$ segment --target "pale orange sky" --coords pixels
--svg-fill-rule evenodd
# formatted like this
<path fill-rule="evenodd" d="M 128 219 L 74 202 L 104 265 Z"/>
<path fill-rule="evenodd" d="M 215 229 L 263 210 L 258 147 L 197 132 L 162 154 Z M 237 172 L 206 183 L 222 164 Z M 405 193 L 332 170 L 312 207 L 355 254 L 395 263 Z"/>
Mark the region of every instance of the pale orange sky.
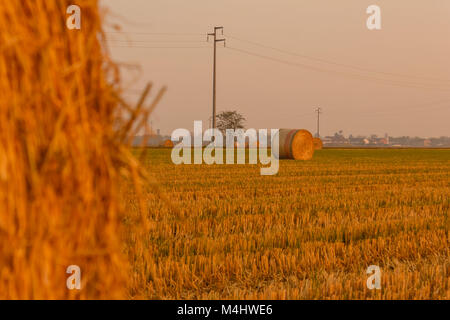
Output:
<path fill-rule="evenodd" d="M 123 70 L 124 79 L 131 89 L 129 99 L 136 99 L 135 91 L 143 88 L 146 82 L 153 81 L 158 88 L 167 84 L 169 91 L 152 117 L 153 125 L 169 135 L 176 128 L 193 129 L 193 120 L 203 120 L 206 127 L 212 111 L 212 48 L 206 41 L 206 33 L 211 32 L 214 26 L 224 26 L 228 46 L 296 64 L 288 65 L 224 48 L 218 48 L 217 108 L 219 112 L 223 110 L 238 110 L 248 118 L 247 127 L 258 128 L 304 128 L 316 133 L 315 106 L 322 107 L 321 135 L 330 135 L 341 129 L 346 134 L 376 134 L 433 136 L 450 135 L 450 0 L 386 0 L 382 1 L 368 0 L 295 0 L 103 0 L 102 5 L 113 12 L 108 17 L 108 23 L 119 23 L 128 34 L 107 34 L 113 40 L 112 54 L 115 61 L 142 66 L 139 74 L 131 70 Z M 369 31 L 366 26 L 367 7 L 373 4 L 380 5 L 382 12 L 382 31 Z M 283 50 L 319 59 L 376 71 L 368 72 L 283 53 L 237 40 L 235 38 L 253 41 Z M 209 48 L 159 48 L 168 46 L 181 47 L 209 46 Z M 390 76 L 384 73 L 401 74 L 409 77 Z M 317 72 L 309 67 L 321 69 Z M 127 39 L 136 41 L 128 44 Z M 161 33 L 172 35 L 154 35 Z"/>

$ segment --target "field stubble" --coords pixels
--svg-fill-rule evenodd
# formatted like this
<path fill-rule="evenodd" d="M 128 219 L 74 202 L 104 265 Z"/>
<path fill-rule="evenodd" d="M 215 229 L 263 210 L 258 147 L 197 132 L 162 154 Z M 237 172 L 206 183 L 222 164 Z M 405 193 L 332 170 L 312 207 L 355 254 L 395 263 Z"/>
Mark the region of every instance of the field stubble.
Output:
<path fill-rule="evenodd" d="M 134 234 L 134 226 L 139 220 L 137 206 L 131 191 L 128 195 L 126 226 L 127 251 L 133 268 L 133 279 L 130 291 L 131 298 L 172 299 L 450 299 L 449 236 L 450 150 L 317 150 L 313 161 L 281 161 L 279 175 L 272 177 L 260 176 L 257 165 L 193 165 L 175 166 L 170 161 L 170 150 L 148 149 L 144 162 L 159 182 L 159 189 L 169 197 L 170 205 L 150 193 L 148 198 L 150 233 L 144 241 Z M 382 271 L 382 290 L 369 290 L 366 286 L 366 268 L 371 265 L 379 265 Z"/>

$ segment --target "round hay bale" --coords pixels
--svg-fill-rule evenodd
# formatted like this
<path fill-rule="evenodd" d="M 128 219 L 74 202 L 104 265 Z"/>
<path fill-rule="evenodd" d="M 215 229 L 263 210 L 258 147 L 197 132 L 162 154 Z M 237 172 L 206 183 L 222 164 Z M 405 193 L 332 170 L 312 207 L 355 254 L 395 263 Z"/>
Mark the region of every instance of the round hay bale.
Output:
<path fill-rule="evenodd" d="M 319 138 L 314 138 L 313 141 L 314 145 L 314 149 L 317 150 L 322 150 L 323 148 L 323 143 L 321 139 Z"/>
<path fill-rule="evenodd" d="M 280 129 L 278 134 L 279 138 L 279 150 L 273 150 L 274 154 L 280 159 L 308 160 L 312 159 L 314 153 L 314 149 L 313 136 L 309 131 L 301 129 Z"/>
<path fill-rule="evenodd" d="M 167 148 L 172 148 L 174 147 L 174 143 L 170 140 L 167 140 L 163 142 L 162 147 Z"/>
<path fill-rule="evenodd" d="M 66 10 L 72 0 L 38 0 L 25 3 L 18 1 L 2 1 L 0 7 L 0 257 L 1 264 L 0 281 L 0 300 L 56 300 L 77 299 L 86 300 L 123 299 L 129 296 L 127 287 L 135 277 L 124 270 L 131 270 L 129 254 L 124 252 L 124 243 L 128 233 L 140 235 L 135 239 L 142 239 L 148 227 L 133 226 L 132 230 L 122 222 L 127 208 L 123 189 L 125 176 L 134 190 L 141 190 L 144 183 L 144 171 L 130 150 L 128 138 L 134 132 L 129 128 L 141 129 L 146 117 L 142 116 L 145 109 L 124 125 L 117 125 L 117 116 L 128 110 L 119 103 L 120 87 L 119 67 L 111 63 L 104 49 L 105 36 L 102 27 L 102 12 L 97 1 L 78 1 L 84 18 L 81 31 L 70 31 L 62 24 L 67 19 Z M 83 290 L 68 290 L 66 286 L 68 267 L 75 264 L 82 268 Z M 132 197 L 139 203 L 145 203 L 146 195 Z M 143 207 L 138 212 L 147 213 Z M 143 224 L 148 222 L 144 216 Z"/>

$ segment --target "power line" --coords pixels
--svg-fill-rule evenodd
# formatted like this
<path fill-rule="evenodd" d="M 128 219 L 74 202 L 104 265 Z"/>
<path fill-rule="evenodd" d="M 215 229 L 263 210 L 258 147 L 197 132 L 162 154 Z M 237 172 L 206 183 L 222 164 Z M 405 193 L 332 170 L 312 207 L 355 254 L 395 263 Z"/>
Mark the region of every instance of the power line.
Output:
<path fill-rule="evenodd" d="M 226 49 L 246 54 L 247 55 L 258 57 L 262 59 L 270 60 L 276 62 L 284 64 L 303 68 L 315 71 L 335 74 L 348 77 L 355 79 L 372 81 L 377 83 L 395 85 L 405 87 L 427 89 L 437 90 L 450 91 L 450 89 L 446 89 L 438 87 L 426 87 L 421 84 L 417 83 L 386 79 L 374 78 L 369 77 L 364 75 L 354 74 L 338 71 L 325 69 L 309 65 L 291 61 L 275 58 L 246 50 L 239 49 L 234 47 L 227 46 Z"/>
<path fill-rule="evenodd" d="M 292 52 L 256 42 L 232 36 L 229 36 L 230 38 L 257 46 L 270 49 L 276 51 L 286 54 L 300 57 L 311 60 L 354 69 L 366 72 L 371 72 L 386 75 L 399 77 L 420 79 L 430 81 L 439 81 L 450 82 L 450 80 L 427 78 L 410 75 L 399 74 L 374 70 L 362 67 L 330 61 L 301 54 Z M 106 32 L 110 34 L 132 34 L 151 35 L 172 36 L 205 35 L 198 33 L 161 33 L 139 32 Z M 388 81 L 394 84 L 405 84 L 414 86 L 418 88 L 425 88 L 424 86 L 434 85 L 430 83 L 406 82 L 403 80 L 387 79 L 367 78 L 364 80 Z M 163 43 L 180 42 L 178 43 L 191 42 L 201 43 L 204 41 L 186 40 L 141 40 L 130 40 L 130 42 L 145 43 L 159 42 Z M 296 64 L 294 63 L 279 59 L 267 57 L 263 57 L 262 55 L 253 53 L 253 55 L 257 55 L 262 58 L 275 60 L 279 62 L 285 63 Z M 316 71 L 327 71 L 313 66 L 302 64 L 301 67 L 313 69 Z M 347 76 L 360 77 L 359 80 L 366 75 L 347 74 Z M 125 42 L 126 40 L 110 39 L 106 41 L 117 42 Z M 329 72 L 343 75 L 346 72 L 343 72 L 328 70 Z M 240 50 L 242 53 L 251 54 L 249 51 L 233 48 L 230 49 Z M 435 87 L 432 88 L 428 87 L 425 89 L 439 89 Z M 166 48 L 164 47 L 154 47 L 157 48 Z M 440 88 L 443 90 L 447 91 L 447 89 Z"/>
<path fill-rule="evenodd" d="M 203 33 L 161 33 L 141 32 L 134 32 L 120 31 L 117 31 L 113 32 L 103 32 L 106 34 L 122 34 L 126 35 L 128 34 L 141 35 L 145 35 L 164 36 L 205 36 L 205 34 Z"/>
<path fill-rule="evenodd" d="M 408 106 L 404 108 L 397 108 L 394 110 L 388 110 L 391 111 L 403 111 L 415 109 L 423 109 L 427 108 L 446 107 L 444 106 L 440 106 L 441 104 L 446 103 L 450 103 L 450 99 L 444 99 L 446 100 L 442 100 L 431 102 L 426 104 L 422 104 L 418 105 Z M 447 106 L 449 109 L 450 107 L 449 105 L 448 105 Z"/>
<path fill-rule="evenodd" d="M 206 41 L 190 40 L 126 40 L 112 39 L 108 39 L 104 41 L 107 42 L 111 42 L 130 43 L 206 43 Z"/>
<path fill-rule="evenodd" d="M 213 37 L 214 50 L 213 57 L 213 103 L 212 124 L 212 128 L 215 129 L 216 127 L 216 65 L 217 47 L 217 43 L 222 42 L 223 42 L 225 46 L 226 40 L 224 39 L 217 39 L 217 32 L 220 30 L 223 36 L 223 27 L 215 27 L 213 33 L 208 33 L 207 35 L 207 39 L 209 42 L 209 37 Z"/>
<path fill-rule="evenodd" d="M 299 67 L 319 72 L 329 73 L 347 77 L 352 79 L 372 81 L 373 82 L 386 85 L 391 85 L 410 88 L 434 90 L 449 91 L 449 89 L 438 87 L 430 87 L 417 83 L 393 80 L 389 79 L 372 78 L 364 75 L 354 74 L 333 70 L 325 69 L 305 64 L 290 61 L 276 58 L 249 51 L 227 46 L 227 49 L 248 55 L 292 66 Z M 144 46 L 124 45 L 108 44 L 108 47 L 118 48 L 149 49 L 199 49 L 210 48 L 210 46 Z"/>
<path fill-rule="evenodd" d="M 113 45 L 109 45 L 109 47 L 120 48 L 136 48 L 155 49 L 200 49 L 209 48 L 211 47 L 205 46 L 156 46 L 125 46 Z"/>
<path fill-rule="evenodd" d="M 450 79 L 442 79 L 396 73 L 381 71 L 359 66 L 332 61 L 320 58 L 314 57 L 299 53 L 293 52 L 257 42 L 244 39 L 239 37 L 232 36 L 226 35 L 230 38 L 239 41 L 249 43 L 249 44 L 276 51 L 285 54 L 323 63 L 325 63 L 341 67 L 349 68 L 361 71 L 374 73 L 391 76 L 406 78 L 411 78 L 421 80 L 437 82 L 441 82 L 450 83 Z M 162 36 L 203 36 L 206 34 L 200 33 L 165 33 L 143 32 L 113 31 L 115 32 L 105 32 L 105 34 L 121 34 L 125 35 L 130 34 L 139 35 Z M 154 42 L 152 41 L 133 41 L 136 42 Z M 431 83 L 428 83 L 424 85 L 431 85 Z M 116 41 L 114 40 L 108 40 L 111 41 Z"/>
<path fill-rule="evenodd" d="M 395 115 L 402 112 L 407 112 L 411 110 L 424 110 L 428 111 L 429 109 L 433 109 L 433 110 L 445 107 L 450 108 L 450 99 L 446 99 L 448 100 L 442 100 L 418 105 L 410 106 L 402 108 L 391 108 L 391 110 L 375 110 L 377 111 L 361 114 L 359 115 L 362 116 L 368 116 L 372 117 L 380 115 L 384 116 L 389 115 Z M 440 105 L 444 103 L 445 103 L 449 104 L 449 105 Z"/>
<path fill-rule="evenodd" d="M 324 63 L 325 63 L 342 67 L 350 68 L 361 71 L 370 72 L 392 76 L 408 78 L 414 78 L 424 80 L 442 82 L 450 82 L 450 79 L 440 79 L 420 76 L 410 75 L 401 74 L 375 70 L 363 67 L 347 64 L 340 63 L 323 59 L 310 56 L 298 53 L 296 53 L 274 47 L 267 45 L 239 38 L 232 36 L 227 35 L 227 37 L 233 39 L 251 44 L 257 46 L 273 50 L 282 53 L 303 58 Z"/>
<path fill-rule="evenodd" d="M 291 114 L 288 116 L 292 118 L 292 117 L 296 118 L 295 117 L 299 118 L 303 117 L 307 117 L 315 115 L 315 112 L 310 112 L 308 113 L 298 115 L 292 114 Z M 279 113 L 278 114 L 279 116 Z"/>
<path fill-rule="evenodd" d="M 278 112 L 277 111 L 277 116 L 293 118 L 302 118 L 315 116 L 316 113 L 315 112 L 311 112 L 303 114 L 298 114 L 298 115 L 290 113 L 289 114 L 285 114 Z"/>
<path fill-rule="evenodd" d="M 315 109 L 315 111 L 317 114 L 317 130 L 316 137 L 319 138 L 320 138 L 320 114 L 322 113 L 322 109 L 319 107 Z"/>

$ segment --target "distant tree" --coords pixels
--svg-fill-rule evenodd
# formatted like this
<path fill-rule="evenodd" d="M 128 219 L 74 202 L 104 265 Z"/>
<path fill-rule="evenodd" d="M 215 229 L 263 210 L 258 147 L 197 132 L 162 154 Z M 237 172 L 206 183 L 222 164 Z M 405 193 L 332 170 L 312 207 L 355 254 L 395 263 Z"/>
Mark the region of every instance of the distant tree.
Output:
<path fill-rule="evenodd" d="M 344 138 L 343 131 L 344 130 L 339 130 L 339 132 L 336 132 L 334 135 L 334 136 L 336 139 L 340 139 Z"/>
<path fill-rule="evenodd" d="M 217 116 L 217 128 L 224 133 L 225 133 L 227 129 L 244 129 L 244 125 L 246 120 L 244 116 L 240 114 L 236 111 L 226 111 L 219 113 Z"/>

